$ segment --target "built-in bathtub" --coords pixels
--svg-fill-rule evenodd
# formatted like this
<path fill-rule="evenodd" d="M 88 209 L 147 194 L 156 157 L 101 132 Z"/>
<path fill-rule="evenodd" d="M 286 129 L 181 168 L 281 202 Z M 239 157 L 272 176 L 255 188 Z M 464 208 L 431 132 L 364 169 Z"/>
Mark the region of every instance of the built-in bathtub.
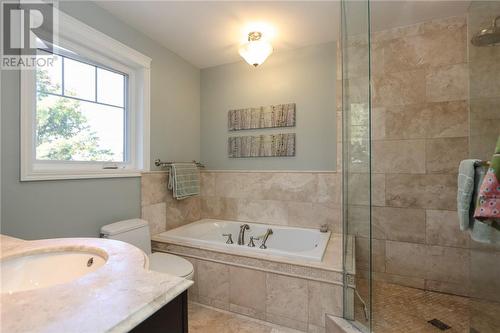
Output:
<path fill-rule="evenodd" d="M 191 262 L 194 267 L 194 286 L 189 289 L 189 299 L 192 301 L 303 331 L 325 332 L 324 314 L 352 317 L 354 310 L 354 295 L 355 285 L 354 240 L 352 236 L 348 236 L 344 239 L 341 233 L 323 233 L 314 229 L 252 223 L 247 223 L 251 228 L 245 232 L 245 245 L 237 245 L 239 230 L 243 222 L 208 219 L 204 219 L 152 236 L 152 250 L 180 256 Z M 280 305 L 292 300 L 300 313 L 296 315 L 284 314 L 275 307 L 266 305 L 266 299 L 275 299 Z M 250 236 L 262 236 L 270 227 L 274 232 L 268 239 L 266 249 L 260 249 L 261 240 L 255 242 L 255 247 L 248 247 Z M 231 233 L 234 244 L 226 244 L 227 237 L 221 235 Z M 255 295 L 260 295 L 262 302 L 255 302 Z M 343 261 L 342 250 L 344 246 L 347 254 Z M 253 281 L 251 288 L 247 288 L 249 281 Z M 283 288 L 278 292 L 275 288 Z M 345 294 L 346 302 L 342 302 Z"/>
<path fill-rule="evenodd" d="M 181 243 L 217 250 L 227 251 L 233 253 L 250 254 L 257 255 L 259 254 L 298 260 L 321 262 L 328 244 L 330 237 L 330 232 L 320 232 L 319 230 L 275 225 L 270 225 L 255 223 L 208 219 L 204 219 L 155 235 L 154 240 L 170 243 Z M 240 245 L 237 244 L 240 227 L 244 223 L 248 224 L 250 228 L 245 233 L 245 245 Z M 260 248 L 264 235 L 269 228 L 274 232 L 267 238 L 266 249 Z M 261 239 L 255 241 L 255 247 L 248 247 L 250 236 Z M 231 234 L 234 244 L 226 244 L 227 237 L 222 234 Z"/>

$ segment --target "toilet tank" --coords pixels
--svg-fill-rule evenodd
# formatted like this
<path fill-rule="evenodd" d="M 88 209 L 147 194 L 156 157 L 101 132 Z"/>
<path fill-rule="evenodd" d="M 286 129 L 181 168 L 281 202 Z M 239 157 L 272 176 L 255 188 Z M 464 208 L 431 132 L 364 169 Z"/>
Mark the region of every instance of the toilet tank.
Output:
<path fill-rule="evenodd" d="M 130 219 L 106 225 L 101 228 L 101 237 L 106 238 L 123 241 L 131 244 L 143 250 L 147 255 L 151 254 L 151 240 L 149 226 L 147 221 L 140 219 Z"/>

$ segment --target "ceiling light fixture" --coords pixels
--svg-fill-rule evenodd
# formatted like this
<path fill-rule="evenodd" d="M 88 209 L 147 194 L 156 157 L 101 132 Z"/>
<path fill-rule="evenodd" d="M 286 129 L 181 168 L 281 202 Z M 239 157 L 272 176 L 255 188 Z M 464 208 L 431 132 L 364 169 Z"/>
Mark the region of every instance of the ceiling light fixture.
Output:
<path fill-rule="evenodd" d="M 254 31 L 248 34 L 248 42 L 244 44 L 240 47 L 239 52 L 240 56 L 248 63 L 256 67 L 262 64 L 268 57 L 273 51 L 272 45 L 268 42 L 262 39 L 262 33 Z"/>

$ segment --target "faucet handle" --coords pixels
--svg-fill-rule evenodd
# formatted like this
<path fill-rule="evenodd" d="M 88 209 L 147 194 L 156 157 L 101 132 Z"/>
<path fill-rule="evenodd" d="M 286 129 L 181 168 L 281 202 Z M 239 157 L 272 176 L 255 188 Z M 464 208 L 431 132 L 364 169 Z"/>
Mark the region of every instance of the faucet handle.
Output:
<path fill-rule="evenodd" d="M 249 247 L 255 247 L 254 239 L 255 240 L 259 240 L 262 238 L 258 237 L 250 236 L 250 240 L 248 244 Z"/>
<path fill-rule="evenodd" d="M 222 236 L 227 237 L 226 244 L 233 244 L 232 235 L 231 233 L 226 233 L 228 234 L 222 234 Z"/>

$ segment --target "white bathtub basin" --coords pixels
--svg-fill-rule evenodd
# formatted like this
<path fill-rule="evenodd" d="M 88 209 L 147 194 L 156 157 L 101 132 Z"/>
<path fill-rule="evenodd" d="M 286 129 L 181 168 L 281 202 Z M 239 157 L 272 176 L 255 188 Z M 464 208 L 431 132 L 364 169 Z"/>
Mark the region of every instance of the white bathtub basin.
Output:
<path fill-rule="evenodd" d="M 4 259 L 0 262 L 1 280 L 1 293 L 12 293 L 34 289 L 43 288 L 72 281 L 94 271 L 103 266 L 106 261 L 104 258 L 94 253 L 75 251 L 59 251 L 55 252 L 44 252 Z"/>
<path fill-rule="evenodd" d="M 157 241 L 161 241 L 169 243 L 179 243 L 190 246 L 199 246 L 218 250 L 222 250 L 235 253 L 240 253 L 268 255 L 286 258 L 320 262 L 322 259 L 330 236 L 330 232 L 323 233 L 318 230 L 312 229 L 244 222 L 209 219 L 203 219 L 156 235 L 152 238 Z M 250 236 L 258 237 L 264 235 L 269 227 L 274 231 L 268 239 L 266 249 L 260 249 L 261 241 L 255 241 L 255 247 L 248 247 L 248 244 Z M 245 245 L 237 245 L 238 235 L 240 226 L 245 223 L 249 225 L 250 229 L 245 232 Z M 233 244 L 226 244 L 224 234 L 232 234 Z"/>

